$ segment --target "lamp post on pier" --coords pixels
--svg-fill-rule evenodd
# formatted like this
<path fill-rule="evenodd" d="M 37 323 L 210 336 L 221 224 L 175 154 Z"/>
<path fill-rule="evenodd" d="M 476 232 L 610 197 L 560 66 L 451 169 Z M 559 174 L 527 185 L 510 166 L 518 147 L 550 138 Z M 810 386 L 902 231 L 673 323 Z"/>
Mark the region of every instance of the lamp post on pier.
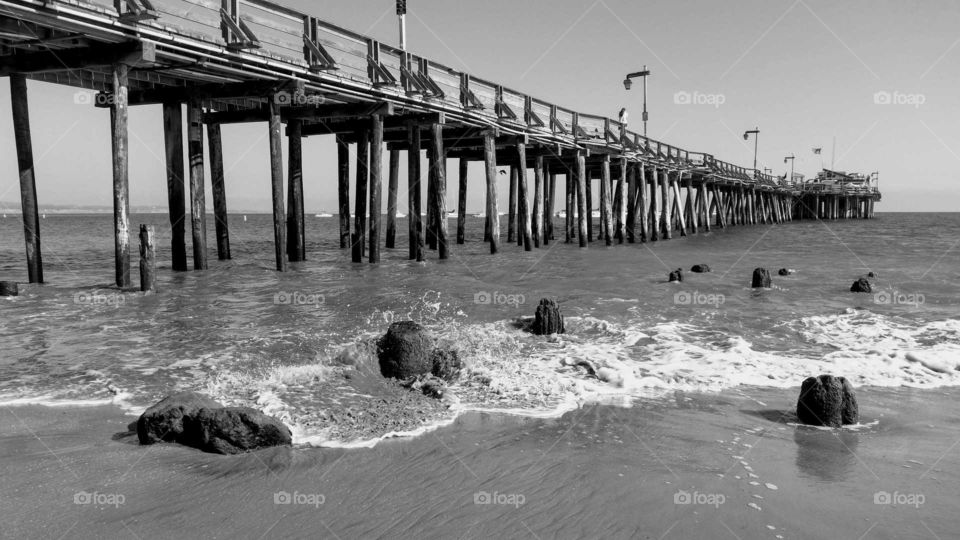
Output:
<path fill-rule="evenodd" d="M 407 11 L 406 4 L 406 0 L 396 0 L 396 11 L 399 18 L 400 40 L 399 45 L 401 50 L 406 51 L 406 33 L 405 16 Z"/>
<path fill-rule="evenodd" d="M 625 89 L 629 91 L 632 86 L 632 79 L 642 77 L 643 81 L 643 109 L 642 114 L 643 130 L 643 134 L 646 139 L 647 135 L 647 125 L 648 121 L 647 100 L 647 77 L 651 74 L 644 64 L 642 71 L 627 74 L 623 82 Z"/>
<path fill-rule="evenodd" d="M 743 138 L 745 141 L 749 140 L 749 136 L 754 134 L 755 145 L 754 160 L 753 169 L 756 173 L 757 169 L 757 154 L 758 146 L 759 130 L 757 127 L 753 130 L 744 131 Z"/>
<path fill-rule="evenodd" d="M 794 166 L 795 156 L 791 155 L 784 158 L 784 163 L 785 165 L 789 159 L 791 166 L 789 180 L 785 183 L 788 185 L 792 185 L 794 180 Z"/>

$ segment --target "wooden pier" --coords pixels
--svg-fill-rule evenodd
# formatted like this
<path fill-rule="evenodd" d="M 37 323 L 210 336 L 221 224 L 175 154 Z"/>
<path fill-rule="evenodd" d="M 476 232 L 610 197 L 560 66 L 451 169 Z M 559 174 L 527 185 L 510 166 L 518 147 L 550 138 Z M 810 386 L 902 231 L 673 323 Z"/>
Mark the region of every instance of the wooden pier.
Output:
<path fill-rule="evenodd" d="M 578 245 L 650 242 L 731 226 L 784 223 L 798 219 L 872 218 L 877 188 L 831 190 L 786 184 L 776 177 L 644 137 L 607 118 L 576 112 L 420 57 L 304 13 L 261 0 L 0 0 L 0 75 L 9 75 L 20 178 L 29 281 L 43 282 L 26 79 L 31 79 L 99 91 L 95 105 L 110 108 L 113 157 L 113 180 L 117 286 L 130 287 L 127 115 L 130 106 L 163 106 L 173 270 L 187 270 L 185 211 L 189 205 L 194 270 L 207 269 L 205 201 L 204 125 L 207 133 L 218 259 L 231 259 L 222 133 L 230 124 L 260 122 L 269 132 L 276 269 L 284 272 L 289 262 L 306 260 L 303 197 L 303 180 L 313 175 L 302 167 L 303 138 L 329 136 L 336 139 L 339 204 L 340 248 L 350 249 L 353 262 L 379 263 L 383 230 L 386 250 L 396 246 L 400 158 L 406 154 L 408 175 L 409 259 L 423 261 L 432 250 L 443 260 L 453 251 L 446 208 L 448 159 L 458 160 L 456 244 L 465 243 L 468 162 L 484 161 L 486 192 L 484 238 L 493 254 L 502 251 L 497 167 L 510 167 L 507 241 L 529 251 L 560 240 Z M 389 155 L 386 224 L 381 223 L 384 151 Z M 352 221 L 348 196 L 351 178 L 357 188 Z M 555 212 L 565 209 L 563 233 L 555 229 Z M 284 168 L 280 137 L 289 138 L 288 162 Z M 421 219 L 424 171 L 426 175 L 426 219 Z M 598 196 L 601 219 L 596 223 L 590 213 Z M 420 170 L 422 151 L 428 155 L 428 171 Z M 184 107 L 188 155 L 183 155 Z M 558 177 L 564 191 L 557 206 Z M 354 164 L 350 162 L 350 144 L 356 147 Z"/>

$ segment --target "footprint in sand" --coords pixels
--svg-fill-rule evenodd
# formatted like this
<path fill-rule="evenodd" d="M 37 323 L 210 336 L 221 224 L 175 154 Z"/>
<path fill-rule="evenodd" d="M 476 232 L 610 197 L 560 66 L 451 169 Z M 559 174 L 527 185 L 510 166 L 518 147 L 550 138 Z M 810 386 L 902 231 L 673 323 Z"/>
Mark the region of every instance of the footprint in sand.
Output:
<path fill-rule="evenodd" d="M 765 487 L 766 487 L 771 490 L 778 490 L 778 486 L 774 485 L 776 484 L 769 483 L 765 483 Z"/>
<path fill-rule="evenodd" d="M 751 503 L 753 502 L 749 503 L 748 502 L 747 506 L 754 509 L 758 511 L 762 511 L 761 507 L 755 503 Z"/>
<path fill-rule="evenodd" d="M 758 486 L 760 485 L 759 482 L 753 481 L 749 482 L 749 484 L 753 486 Z"/>

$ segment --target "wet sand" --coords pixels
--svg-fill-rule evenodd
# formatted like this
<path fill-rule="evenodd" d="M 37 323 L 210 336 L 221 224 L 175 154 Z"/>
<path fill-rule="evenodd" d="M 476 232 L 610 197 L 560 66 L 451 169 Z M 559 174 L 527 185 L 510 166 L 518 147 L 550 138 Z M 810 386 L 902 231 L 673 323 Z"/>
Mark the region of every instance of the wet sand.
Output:
<path fill-rule="evenodd" d="M 469 412 L 450 425 L 416 438 L 387 440 L 370 449 L 282 448 L 227 458 L 169 444 L 141 448 L 127 426 L 134 419 L 111 407 L 55 408 L 32 406 L 0 408 L 0 468 L 5 485 L 0 495 L 4 537 L 19 538 L 237 538 L 401 538 L 779 538 L 952 538 L 960 528 L 957 501 L 960 429 L 956 390 L 858 389 L 864 425 L 857 430 L 819 430 L 790 424 L 797 389 L 781 390 L 745 388 L 714 395 L 676 393 L 667 399 L 642 401 L 629 408 L 590 404 L 551 420 Z"/>

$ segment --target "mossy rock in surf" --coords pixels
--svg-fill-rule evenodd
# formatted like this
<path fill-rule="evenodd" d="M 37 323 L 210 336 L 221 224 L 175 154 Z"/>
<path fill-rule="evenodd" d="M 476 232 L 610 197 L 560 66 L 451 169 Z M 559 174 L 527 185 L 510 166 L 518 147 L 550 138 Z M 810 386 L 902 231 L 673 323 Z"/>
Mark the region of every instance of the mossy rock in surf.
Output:
<path fill-rule="evenodd" d="M 859 406 L 852 385 L 843 377 L 837 377 L 829 375 L 822 375 L 818 377 L 810 377 L 803 381 L 799 398 L 797 404 L 797 416 L 801 423 L 809 425 L 838 427 L 859 423 Z"/>
<path fill-rule="evenodd" d="M 179 443 L 208 452 L 223 454 L 236 454 L 268 447 L 287 446 L 292 443 L 291 431 L 282 422 L 255 409 L 244 407 L 201 408 L 195 415 L 188 417 L 184 424 L 185 428 Z"/>
<path fill-rule="evenodd" d="M 772 281 L 770 273 L 767 269 L 760 267 L 754 270 L 752 278 L 752 288 L 770 288 Z"/>
<path fill-rule="evenodd" d="M 456 350 L 439 347 L 432 351 L 432 361 L 431 374 L 447 382 L 451 382 L 457 379 L 461 373 L 462 363 Z"/>
<path fill-rule="evenodd" d="M 565 332 L 563 317 L 558 304 L 554 300 L 542 298 L 536 310 L 534 322 L 531 328 L 532 332 L 537 335 L 564 334 Z"/>
<path fill-rule="evenodd" d="M 698 264 L 692 266 L 690 271 L 694 273 L 708 273 L 712 271 L 709 265 L 703 264 Z"/>
<path fill-rule="evenodd" d="M 850 292 L 863 293 L 868 293 L 872 292 L 872 287 L 869 281 L 865 278 L 860 278 L 855 282 L 854 282 L 850 289 Z"/>
<path fill-rule="evenodd" d="M 431 373 L 433 366 L 433 353 L 435 342 L 433 338 L 423 326 L 413 321 L 402 321 L 393 323 L 389 326 L 387 333 L 378 341 L 378 356 L 381 373 L 384 377 L 403 379 Z"/>
<path fill-rule="evenodd" d="M 670 273 L 668 277 L 669 282 L 683 282 L 683 276 L 682 269 L 678 268 Z"/>

